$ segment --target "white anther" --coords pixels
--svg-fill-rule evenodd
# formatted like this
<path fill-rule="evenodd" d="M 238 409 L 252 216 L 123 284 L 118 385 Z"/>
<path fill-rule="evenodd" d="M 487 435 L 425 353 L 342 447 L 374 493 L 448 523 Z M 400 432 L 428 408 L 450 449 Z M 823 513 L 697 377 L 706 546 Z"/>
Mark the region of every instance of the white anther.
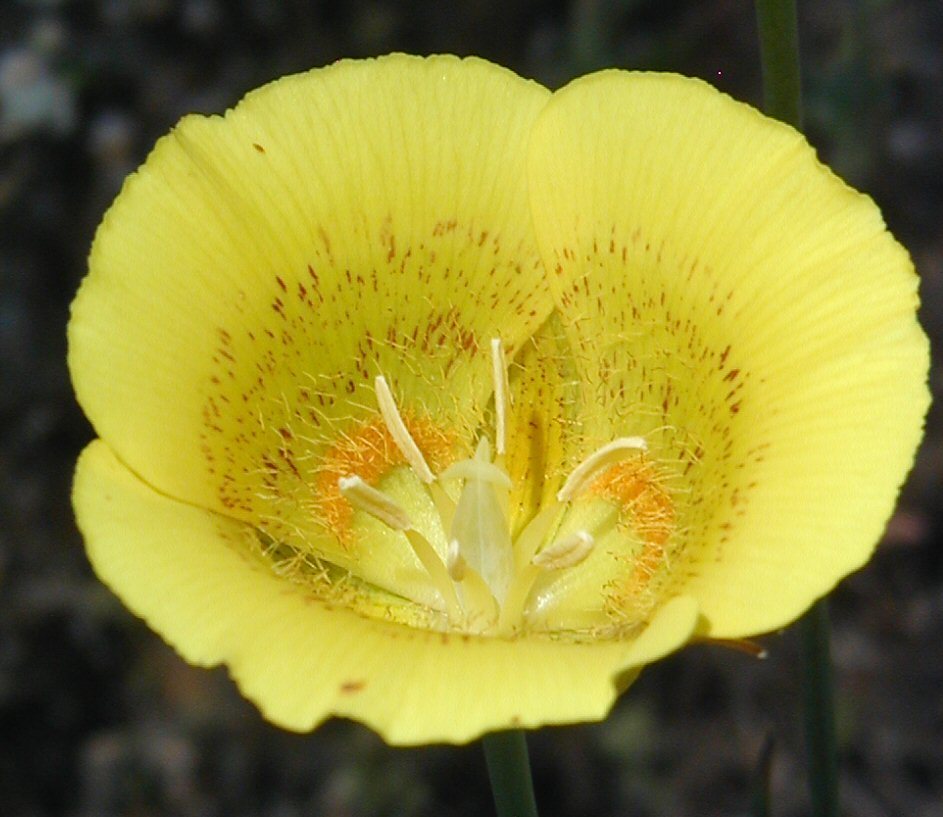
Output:
<path fill-rule="evenodd" d="M 407 428 L 397 407 L 391 391 L 383 375 L 378 375 L 375 380 L 375 388 L 379 411 L 396 445 L 416 474 L 422 482 L 429 483 L 433 482 L 435 477 L 425 460 L 422 453 Z"/>
<path fill-rule="evenodd" d="M 496 452 L 499 456 L 505 453 L 507 427 L 506 429 L 508 408 L 510 404 L 510 396 L 507 366 L 502 344 L 500 338 L 493 338 L 491 342 L 492 364 L 492 371 L 494 386 Z"/>
<path fill-rule="evenodd" d="M 352 506 L 371 515 L 395 530 L 407 531 L 413 527 L 411 521 L 405 511 L 396 501 L 386 494 L 368 484 L 357 475 L 339 478 L 338 483 L 339 490 Z"/>
<path fill-rule="evenodd" d="M 590 553 L 594 545 L 594 538 L 589 532 L 578 530 L 551 544 L 532 558 L 533 564 L 545 570 L 558 570 L 575 566 L 583 561 Z"/>
<path fill-rule="evenodd" d="M 557 499 L 562 502 L 568 502 L 580 494 L 604 471 L 619 461 L 625 458 L 634 451 L 647 451 L 648 447 L 643 437 L 623 437 L 615 440 L 601 447 L 582 462 L 573 470 L 557 494 Z"/>
<path fill-rule="evenodd" d="M 449 542 L 446 560 L 446 565 L 450 578 L 455 581 L 461 581 L 466 575 L 467 564 L 460 552 L 460 544 L 457 539 L 453 539 Z"/>

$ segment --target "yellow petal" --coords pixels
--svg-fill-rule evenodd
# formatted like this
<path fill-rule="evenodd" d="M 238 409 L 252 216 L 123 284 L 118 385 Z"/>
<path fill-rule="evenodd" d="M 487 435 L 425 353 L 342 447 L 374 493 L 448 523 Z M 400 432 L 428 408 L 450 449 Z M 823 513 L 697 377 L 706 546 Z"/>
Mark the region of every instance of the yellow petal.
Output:
<path fill-rule="evenodd" d="M 699 82 L 675 76 L 606 72 L 584 78 L 555 94 L 534 127 L 529 166 L 536 229 L 554 293 L 582 371 L 581 435 L 588 450 L 620 435 L 644 435 L 649 444 L 654 482 L 671 497 L 673 531 L 661 555 L 664 594 L 680 590 L 695 595 L 714 637 L 738 637 L 782 626 L 868 558 L 893 507 L 897 491 L 912 462 L 927 405 L 928 344 L 915 319 L 917 279 L 906 253 L 889 235 L 874 204 L 829 173 L 799 134 Z"/>
<path fill-rule="evenodd" d="M 528 341 L 510 367 L 510 404 L 508 408 L 508 447 L 505 466 L 513 484 L 510 500 L 512 531 L 516 537 L 527 522 L 553 499 L 565 476 L 563 467 L 567 460 L 566 446 L 573 442 L 565 433 L 576 409 L 576 371 L 571 350 L 557 316 L 553 315 Z"/>
<path fill-rule="evenodd" d="M 499 333 L 510 353 L 536 328 L 552 307 L 532 236 L 524 181 L 525 142 L 548 91 L 484 61 L 397 56 L 347 63 L 282 79 L 251 94 L 224 117 L 186 117 L 156 148 L 107 213 L 91 252 L 89 273 L 72 308 L 69 363 L 79 400 L 98 432 L 132 470 L 162 492 L 264 527 L 272 538 L 311 548 L 349 567 L 360 563 L 356 553 L 337 544 L 337 470 L 361 466 L 377 436 L 374 378 L 383 373 L 415 433 L 442 456 L 461 444 L 491 395 L 488 342 Z M 414 569 L 412 555 L 405 549 L 368 580 Z"/>
<path fill-rule="evenodd" d="M 243 692 L 276 724 L 295 730 L 308 730 L 333 714 L 364 721 L 392 744 L 468 741 L 491 729 L 602 719 L 618 693 L 641 667 L 688 641 L 697 621 L 697 605 L 689 598 L 677 598 L 665 605 L 635 640 L 580 643 L 552 640 L 507 640 L 415 629 L 367 617 L 324 601 L 310 590 L 276 576 L 245 547 L 253 532 L 243 523 L 176 501 L 154 491 L 131 473 L 102 441 L 95 441 L 81 455 L 72 499 L 95 571 L 129 606 L 191 662 L 206 666 L 226 663 Z"/>

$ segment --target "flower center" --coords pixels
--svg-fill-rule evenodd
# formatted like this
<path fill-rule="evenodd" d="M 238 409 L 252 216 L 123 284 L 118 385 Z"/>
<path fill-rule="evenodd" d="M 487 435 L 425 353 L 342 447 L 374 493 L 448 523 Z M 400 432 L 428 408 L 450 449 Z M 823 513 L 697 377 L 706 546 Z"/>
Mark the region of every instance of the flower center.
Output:
<path fill-rule="evenodd" d="M 437 473 L 431 468 L 398 408 L 387 380 L 381 375 L 375 379 L 376 400 L 383 425 L 410 470 L 426 492 L 435 518 L 420 525 L 393 495 L 371 484 L 365 475 L 351 471 L 337 478 L 339 493 L 352 509 L 368 514 L 393 531 L 401 532 L 428 576 L 450 628 L 471 632 L 510 636 L 526 626 L 527 611 L 542 577 L 576 568 L 593 553 L 600 532 L 613 528 L 622 507 L 637 500 L 639 480 L 626 475 L 638 473 L 638 461 L 648 449 L 642 437 L 620 437 L 599 448 L 574 468 L 557 493 L 513 537 L 508 515 L 513 484 L 505 466 L 506 432 L 511 404 L 506 360 L 500 338 L 491 341 L 495 415 L 494 439 L 481 435 L 472 458 L 457 461 Z M 599 513 L 580 516 L 583 526 L 555 537 L 550 535 L 570 504 L 592 492 L 605 497 Z M 448 543 L 444 553 L 432 544 L 436 540 Z"/>

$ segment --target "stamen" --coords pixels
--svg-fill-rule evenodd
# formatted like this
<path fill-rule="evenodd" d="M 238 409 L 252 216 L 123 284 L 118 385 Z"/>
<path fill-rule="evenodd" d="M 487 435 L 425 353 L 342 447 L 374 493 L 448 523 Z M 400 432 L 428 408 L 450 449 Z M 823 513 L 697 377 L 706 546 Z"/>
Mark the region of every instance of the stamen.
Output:
<path fill-rule="evenodd" d="M 460 542 L 456 539 L 451 539 L 446 558 L 446 565 L 448 573 L 452 580 L 461 585 L 461 595 L 464 602 L 465 614 L 472 619 L 477 617 L 486 622 L 492 621 L 497 613 L 496 602 L 491 590 L 482 578 L 467 562 L 460 553 Z"/>
<path fill-rule="evenodd" d="M 594 544 L 594 539 L 588 532 L 580 530 L 556 542 L 533 557 L 529 555 L 539 542 L 536 538 L 533 545 L 527 544 L 526 560 L 522 562 L 518 553 L 518 567 L 506 599 L 501 608 L 497 631 L 505 635 L 513 633 L 520 625 L 527 602 L 536 583 L 542 572 L 562 569 L 577 565 L 588 556 Z M 557 514 L 559 507 L 552 507 L 544 509 L 525 529 L 522 538 L 526 535 L 542 537 L 553 518 L 547 511 Z M 528 533 L 533 525 L 533 533 Z"/>
<path fill-rule="evenodd" d="M 455 586 L 451 580 L 448 569 L 436 551 L 424 536 L 414 529 L 405 529 L 405 534 L 415 554 L 427 572 L 445 602 L 450 620 L 455 624 L 462 619 L 462 612 Z"/>
<path fill-rule="evenodd" d="M 580 494 L 604 471 L 617 462 L 625 458 L 633 451 L 647 451 L 648 447 L 643 437 L 623 437 L 615 440 L 601 447 L 582 462 L 573 470 L 557 494 L 557 499 L 562 502 L 568 502 Z"/>
<path fill-rule="evenodd" d="M 522 623 L 524 609 L 535 583 L 541 572 L 541 568 L 529 561 L 517 572 L 504 602 L 501 606 L 497 628 L 498 633 L 504 635 L 511 635 Z"/>
<path fill-rule="evenodd" d="M 460 585 L 462 601 L 466 618 L 473 626 L 480 625 L 488 626 L 497 620 L 500 613 L 499 605 L 489 586 L 478 572 L 468 564 Z"/>
<path fill-rule="evenodd" d="M 594 537 L 585 530 L 578 530 L 555 542 L 534 556 L 532 560 L 533 564 L 545 570 L 559 570 L 575 566 L 585 560 L 594 546 Z"/>
<path fill-rule="evenodd" d="M 338 478 L 338 486 L 341 493 L 352 506 L 373 516 L 395 530 L 405 531 L 412 528 L 412 523 L 405 511 L 398 503 L 386 494 L 368 484 L 357 475 Z"/>
<path fill-rule="evenodd" d="M 449 544 L 446 561 L 446 566 L 450 577 L 455 581 L 460 582 L 465 576 L 467 569 L 467 563 L 462 556 L 460 552 L 460 542 L 456 539 L 452 539 Z"/>
<path fill-rule="evenodd" d="M 514 542 L 515 560 L 515 569 L 519 571 L 532 564 L 532 559 L 540 545 L 545 539 L 553 523 L 557 518 L 562 507 L 558 502 L 554 501 L 549 503 L 536 514 L 527 524 Z"/>
<path fill-rule="evenodd" d="M 506 360 L 500 338 L 493 338 L 491 342 L 492 364 L 492 372 L 494 384 L 494 395 L 496 420 L 495 435 L 496 454 L 501 455 L 505 454 L 507 413 L 510 403 L 510 395 Z"/>
<path fill-rule="evenodd" d="M 396 445 L 420 480 L 425 483 L 432 483 L 435 478 L 422 453 L 407 428 L 397 407 L 391 391 L 383 375 L 378 375 L 375 380 L 375 388 L 379 411 Z"/>
<path fill-rule="evenodd" d="M 402 531 L 406 536 L 415 554 L 429 575 L 444 600 L 450 619 L 454 622 L 460 621 L 461 615 L 461 607 L 450 575 L 450 571 L 425 537 L 413 527 L 412 523 L 405 511 L 388 495 L 366 483 L 361 477 L 355 476 L 339 478 L 338 483 L 341 494 L 355 507 L 368 513 L 395 530 Z"/>
<path fill-rule="evenodd" d="M 443 530 L 450 530 L 456 509 L 456 503 L 445 491 L 440 481 L 438 480 L 428 484 L 428 491 L 439 515 Z"/>

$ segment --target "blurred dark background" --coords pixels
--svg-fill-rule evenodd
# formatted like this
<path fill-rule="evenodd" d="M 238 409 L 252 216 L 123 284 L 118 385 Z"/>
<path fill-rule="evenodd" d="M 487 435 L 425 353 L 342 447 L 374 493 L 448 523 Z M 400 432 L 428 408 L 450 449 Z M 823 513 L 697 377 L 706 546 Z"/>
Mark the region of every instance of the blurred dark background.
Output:
<path fill-rule="evenodd" d="M 305 737 L 271 728 L 235 691 L 224 671 L 193 670 L 125 610 L 91 574 L 68 506 L 72 464 L 93 433 L 74 402 L 65 365 L 64 326 L 95 227 L 126 174 L 141 162 L 154 141 L 187 111 L 219 112 L 268 79 L 345 57 L 403 51 L 479 54 L 553 87 L 603 65 L 668 70 L 701 76 L 739 99 L 760 103 L 760 78 L 752 2 L 658 2 L 654 0 L 483 0 L 463 2 L 356 0 L 347 3 L 192 0 L 3 0 L 0 4 L 0 652 L 0 815 L 293 817 L 297 815 L 475 815 L 492 813 L 480 747 L 392 750 L 360 725 L 336 721 Z M 604 724 L 548 729 L 530 736 L 538 796 L 543 815 L 746 815 L 765 744 L 771 746 L 772 815 L 791 817 L 809 812 L 804 784 L 796 633 L 766 637 L 767 661 L 712 647 L 696 646 L 646 671 Z M 842 790 L 849 817 L 943 815 L 943 520 L 941 423 L 936 409 L 918 462 L 874 562 L 841 585 L 833 600 Z M 877 199 L 893 232 L 910 249 L 923 279 L 923 322 L 939 352 L 943 320 L 943 10 L 937 0 L 824 0 L 799 2 L 808 134 L 824 158 L 848 181 Z"/>

